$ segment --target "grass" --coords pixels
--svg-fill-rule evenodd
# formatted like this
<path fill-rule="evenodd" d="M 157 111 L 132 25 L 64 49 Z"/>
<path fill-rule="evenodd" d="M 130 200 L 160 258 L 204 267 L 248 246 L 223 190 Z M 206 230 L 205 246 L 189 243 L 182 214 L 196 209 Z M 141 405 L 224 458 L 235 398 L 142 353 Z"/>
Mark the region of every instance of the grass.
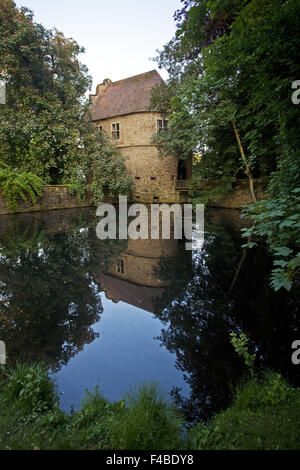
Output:
<path fill-rule="evenodd" d="M 209 424 L 200 424 L 188 429 L 179 412 L 167 399 L 156 384 L 142 385 L 132 390 L 120 400 L 113 403 L 104 398 L 97 387 L 93 392 L 87 392 L 80 409 L 73 414 L 69 415 L 60 410 L 53 383 L 49 378 L 45 369 L 39 364 L 18 364 L 14 369 L 3 369 L 0 379 L 0 449 L 97 449 L 138 450 L 229 449 L 300 449 L 300 389 L 293 388 L 277 374 L 270 372 L 264 373 L 259 380 L 253 378 L 237 387 L 235 399 L 231 407 L 215 416 Z"/>
<path fill-rule="evenodd" d="M 300 389 L 293 388 L 278 374 L 268 371 L 263 373 L 260 380 L 252 379 L 238 387 L 234 401 L 230 408 L 216 415 L 207 426 L 199 424 L 190 431 L 189 438 L 189 446 L 192 448 L 208 450 L 298 450 L 300 446 Z"/>
<path fill-rule="evenodd" d="M 119 414 L 113 425 L 113 448 L 120 449 L 135 449 L 156 450 L 163 449 L 167 450 L 180 448 L 183 444 L 182 436 L 183 422 L 175 408 L 167 401 L 155 383 L 150 385 L 143 385 L 132 391 L 124 397 L 124 414 Z"/>

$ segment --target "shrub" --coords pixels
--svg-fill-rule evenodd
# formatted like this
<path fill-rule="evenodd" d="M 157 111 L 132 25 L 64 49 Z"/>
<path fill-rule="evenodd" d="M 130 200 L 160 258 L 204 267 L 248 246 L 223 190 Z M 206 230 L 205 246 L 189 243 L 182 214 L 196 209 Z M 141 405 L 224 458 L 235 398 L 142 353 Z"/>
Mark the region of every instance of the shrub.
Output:
<path fill-rule="evenodd" d="M 19 364 L 0 375 L 0 449 L 89 449 L 146 450 L 210 449 L 214 450 L 247 449 L 299 449 L 300 435 L 300 390 L 292 387 L 278 374 L 270 371 L 264 372 L 260 378 L 252 378 L 237 387 L 234 401 L 228 409 L 215 415 L 209 424 L 199 423 L 187 431 L 179 414 L 155 384 L 142 385 L 117 402 L 111 403 L 101 395 L 97 387 L 93 392 L 87 392 L 80 409 L 69 416 L 59 409 L 54 392 L 54 386 L 43 365 Z"/>
<path fill-rule="evenodd" d="M 8 402 L 12 402 L 26 413 L 51 410 L 55 407 L 56 397 L 54 390 L 54 383 L 49 377 L 46 368 L 41 364 L 36 364 L 30 365 L 26 363 L 17 363 L 15 366 L 10 368 L 6 374 L 6 378 L 1 395 L 3 400 Z"/>
<path fill-rule="evenodd" d="M 254 377 L 255 373 L 254 366 L 256 355 L 257 354 L 250 354 L 249 351 L 249 339 L 244 332 L 240 333 L 239 336 L 234 332 L 230 333 L 231 338 L 231 342 L 237 354 L 243 358 L 248 369 L 252 377 Z"/>
<path fill-rule="evenodd" d="M 259 409 L 264 410 L 267 408 L 277 406 L 282 404 L 285 405 L 288 403 L 289 399 L 293 397 L 296 391 L 284 380 L 280 374 L 269 371 L 264 371 L 260 380 L 255 380 L 249 381 L 245 384 L 237 387 L 234 405 L 236 408 L 245 409 L 250 409 L 254 411 Z"/>
<path fill-rule="evenodd" d="M 28 172 L 19 172 L 16 170 L 11 169 L 7 166 L 0 168 L 0 185 L 3 195 L 6 200 L 8 208 L 12 210 L 17 209 L 20 200 L 27 201 L 29 197 L 34 205 L 38 199 L 42 194 L 43 181 L 39 177 L 32 173 Z"/>
<path fill-rule="evenodd" d="M 300 435 L 300 425 L 299 421 L 300 409 L 300 391 L 291 387 L 279 374 L 268 371 L 263 373 L 261 379 L 252 379 L 237 388 L 235 399 L 231 407 L 215 416 L 208 425 L 198 424 L 189 431 L 188 440 L 190 449 L 211 450 L 268 450 L 281 449 L 286 450 L 299 449 Z"/>
<path fill-rule="evenodd" d="M 116 406 L 116 404 L 112 404 L 100 394 L 98 386 L 97 385 L 93 392 L 86 391 L 86 397 L 82 400 L 82 404 L 80 409 L 72 415 L 70 431 L 70 448 L 91 449 L 109 449 L 111 443 L 110 420 Z"/>

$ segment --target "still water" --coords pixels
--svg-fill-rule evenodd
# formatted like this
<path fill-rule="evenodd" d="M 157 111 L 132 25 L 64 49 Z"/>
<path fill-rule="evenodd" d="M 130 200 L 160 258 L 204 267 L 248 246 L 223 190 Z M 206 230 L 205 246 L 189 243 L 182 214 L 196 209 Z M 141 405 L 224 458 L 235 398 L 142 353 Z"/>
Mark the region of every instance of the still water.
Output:
<path fill-rule="evenodd" d="M 11 364 L 17 360 L 44 361 L 56 383 L 62 408 L 67 411 L 78 408 L 86 389 L 92 390 L 97 384 L 103 395 L 110 400 L 117 400 L 132 387 L 143 382 L 157 382 L 181 407 L 189 420 L 207 419 L 215 412 L 227 406 L 232 396 L 232 387 L 245 373 L 244 363 L 236 354 L 230 342 L 230 332 L 243 330 L 251 340 L 251 349 L 256 352 L 256 366 L 278 370 L 293 383 L 299 385 L 299 368 L 291 363 L 292 341 L 300 338 L 298 292 L 273 292 L 269 287 L 269 277 L 272 260 L 261 245 L 247 253 L 232 292 L 230 287 L 242 255 L 240 232 L 242 222 L 237 211 L 219 209 L 205 212 L 205 243 L 203 249 L 197 252 L 186 251 L 184 243 L 178 240 L 98 240 L 95 230 L 96 224 L 95 211 L 91 209 L 77 209 L 6 216 L 0 216 L 0 339 L 6 342 L 8 360 Z"/>

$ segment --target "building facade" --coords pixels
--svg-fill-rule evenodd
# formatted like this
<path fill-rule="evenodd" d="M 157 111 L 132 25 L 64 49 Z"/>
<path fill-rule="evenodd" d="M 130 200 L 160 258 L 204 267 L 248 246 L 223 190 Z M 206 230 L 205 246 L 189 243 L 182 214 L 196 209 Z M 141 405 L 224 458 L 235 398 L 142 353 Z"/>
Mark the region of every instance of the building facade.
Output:
<path fill-rule="evenodd" d="M 101 289 L 105 292 L 106 297 L 116 303 L 120 301 L 124 302 L 154 313 L 154 306 L 157 299 L 161 298 L 165 290 L 170 284 L 167 274 L 161 270 L 161 257 L 169 257 L 166 259 L 171 259 L 177 255 L 179 244 L 179 240 L 128 240 L 128 246 L 126 250 L 115 258 L 111 260 L 110 264 L 105 272 L 100 272 L 96 277 Z"/>
<path fill-rule="evenodd" d="M 134 178 L 134 188 L 132 200 L 146 203 L 161 202 L 184 202 L 187 196 L 187 183 L 191 176 L 191 161 L 181 161 L 173 157 L 159 157 L 157 148 L 152 142 L 153 135 L 162 130 L 168 130 L 168 120 L 150 108 L 152 88 L 162 83 L 162 77 L 155 70 L 115 82 L 107 79 L 101 84 L 97 86 L 95 95 L 90 95 L 91 108 L 93 124 L 102 132 L 112 139 L 125 160 L 127 170 Z"/>
<path fill-rule="evenodd" d="M 120 302 L 124 302 L 150 312 L 155 313 L 155 305 L 161 299 L 165 292 L 171 285 L 171 280 L 169 276 L 169 264 L 179 263 L 177 258 L 180 254 L 180 267 L 186 271 L 188 269 L 192 270 L 192 251 L 186 251 L 181 240 L 172 239 L 167 240 L 161 239 L 155 240 L 128 240 L 128 245 L 126 250 L 111 260 L 109 266 L 104 270 L 96 274 L 96 280 L 101 291 L 105 293 L 106 298 L 116 303 Z"/>

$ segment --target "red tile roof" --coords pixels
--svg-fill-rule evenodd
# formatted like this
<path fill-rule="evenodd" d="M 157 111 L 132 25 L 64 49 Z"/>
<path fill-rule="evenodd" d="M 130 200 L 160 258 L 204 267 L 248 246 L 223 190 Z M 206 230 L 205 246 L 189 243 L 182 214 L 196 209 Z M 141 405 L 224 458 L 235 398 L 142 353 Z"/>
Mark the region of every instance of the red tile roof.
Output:
<path fill-rule="evenodd" d="M 141 286 L 130 282 L 129 281 L 120 279 L 108 274 L 101 273 L 97 275 L 97 281 L 100 285 L 100 289 L 104 291 L 107 298 L 116 302 L 121 301 L 150 312 L 154 313 L 156 301 L 161 298 L 166 288 Z"/>
<path fill-rule="evenodd" d="M 162 79 L 156 70 L 152 70 L 152 71 L 114 82 L 111 82 L 104 91 L 105 92 L 99 94 L 92 105 L 91 110 L 93 118 L 91 119 L 94 121 L 122 115 L 132 113 L 147 111 L 150 109 L 151 91 L 155 86 L 163 82 Z"/>

